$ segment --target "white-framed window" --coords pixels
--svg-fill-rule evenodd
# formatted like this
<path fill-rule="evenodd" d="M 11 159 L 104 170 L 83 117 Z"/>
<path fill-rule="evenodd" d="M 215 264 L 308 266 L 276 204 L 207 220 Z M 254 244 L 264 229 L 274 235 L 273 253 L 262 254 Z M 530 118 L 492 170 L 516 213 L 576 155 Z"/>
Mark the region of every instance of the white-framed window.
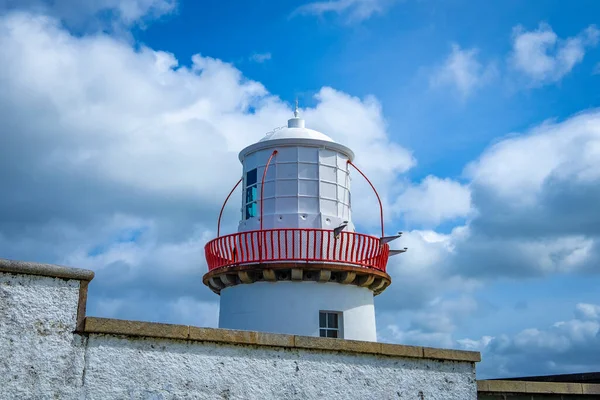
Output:
<path fill-rule="evenodd" d="M 245 194 L 244 215 L 244 219 L 248 219 L 257 216 L 257 176 L 257 168 L 251 170 L 246 173 L 246 189 Z"/>
<path fill-rule="evenodd" d="M 343 338 L 342 325 L 342 318 L 343 314 L 341 312 L 331 311 L 319 311 L 319 327 L 320 337 L 339 338 Z"/>

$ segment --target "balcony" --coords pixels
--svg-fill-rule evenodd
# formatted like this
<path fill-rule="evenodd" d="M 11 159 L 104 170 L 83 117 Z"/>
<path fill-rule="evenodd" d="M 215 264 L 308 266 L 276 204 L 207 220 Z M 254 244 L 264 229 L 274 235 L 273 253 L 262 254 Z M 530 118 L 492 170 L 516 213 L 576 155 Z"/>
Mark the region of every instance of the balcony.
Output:
<path fill-rule="evenodd" d="M 380 238 L 358 233 L 342 231 L 336 238 L 334 231 L 321 229 L 273 229 L 241 232 L 216 238 L 206 244 L 205 251 L 209 272 L 219 269 L 256 264 L 297 263 L 345 265 L 379 271 L 385 273 L 387 261 L 389 256 L 389 244 L 380 244 Z"/>

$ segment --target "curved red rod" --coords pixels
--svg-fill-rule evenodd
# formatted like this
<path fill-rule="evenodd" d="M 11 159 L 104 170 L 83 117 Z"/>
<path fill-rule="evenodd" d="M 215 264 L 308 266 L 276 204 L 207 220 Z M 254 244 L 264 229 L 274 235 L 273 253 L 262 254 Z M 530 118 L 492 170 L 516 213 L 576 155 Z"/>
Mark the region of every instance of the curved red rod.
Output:
<path fill-rule="evenodd" d="M 364 173 L 355 165 L 349 160 L 348 159 L 347 163 L 355 168 L 365 179 L 369 184 L 373 190 L 376 196 L 379 203 L 380 209 L 380 213 L 381 233 L 381 237 L 384 237 L 384 225 L 383 208 L 381 200 L 379 195 L 374 186 Z"/>
<path fill-rule="evenodd" d="M 236 184 L 230 192 L 224 202 L 220 211 L 218 222 L 217 237 L 220 237 L 220 225 L 221 219 L 225 206 L 227 203 L 230 197 L 242 181 L 243 180 L 243 176 Z"/>
<path fill-rule="evenodd" d="M 262 232 L 263 228 L 263 206 L 264 186 L 266 174 L 273 157 L 279 152 L 276 150 L 274 150 L 269 158 L 264 170 L 263 173 L 261 184 L 260 205 L 260 229 Z"/>

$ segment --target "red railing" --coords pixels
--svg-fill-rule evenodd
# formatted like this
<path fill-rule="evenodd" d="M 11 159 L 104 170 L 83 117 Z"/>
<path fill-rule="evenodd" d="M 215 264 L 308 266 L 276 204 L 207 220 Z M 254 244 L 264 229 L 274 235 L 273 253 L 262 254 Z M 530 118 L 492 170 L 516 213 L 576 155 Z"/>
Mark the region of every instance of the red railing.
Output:
<path fill-rule="evenodd" d="M 216 238 L 206 244 L 205 253 L 209 271 L 219 268 L 258 263 L 285 262 L 306 262 L 343 264 L 376 269 L 385 273 L 389 252 L 389 244 L 380 244 L 379 238 L 372 236 L 356 233 L 343 231 L 336 238 L 333 230 L 311 229 L 272 229 L 241 232 Z"/>

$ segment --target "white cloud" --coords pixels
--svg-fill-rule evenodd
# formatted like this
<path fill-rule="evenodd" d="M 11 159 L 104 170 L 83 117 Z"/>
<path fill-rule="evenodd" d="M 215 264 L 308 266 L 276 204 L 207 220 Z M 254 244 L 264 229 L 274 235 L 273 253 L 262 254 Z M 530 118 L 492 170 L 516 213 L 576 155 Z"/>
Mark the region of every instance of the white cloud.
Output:
<path fill-rule="evenodd" d="M 527 31 L 520 25 L 513 29 L 513 48 L 510 58 L 511 65 L 517 70 L 523 73 L 536 85 L 560 81 L 566 75 L 578 64 L 583 60 L 586 49 L 597 44 L 600 32 L 595 26 L 591 25 L 575 37 L 560 39 L 548 24 L 541 23 L 537 30 Z"/>
<path fill-rule="evenodd" d="M 523 134 L 507 138 L 492 146 L 465 169 L 465 176 L 471 179 L 470 185 L 476 216 L 470 221 L 468 238 L 455 243 L 457 256 L 463 272 L 512 275 L 517 276 L 579 271 L 597 271 L 600 258 L 600 221 L 596 207 L 600 199 L 600 112 L 595 109 L 572 117 L 562 122 L 547 122 Z"/>
<path fill-rule="evenodd" d="M 328 0 L 326 1 L 321 1 L 308 3 L 297 8 L 293 14 L 316 15 L 323 15 L 329 13 L 341 14 L 346 16 L 349 22 L 360 21 L 367 19 L 376 14 L 381 14 L 393 4 L 395 0 Z"/>
<path fill-rule="evenodd" d="M 482 361 L 480 373 L 488 377 L 503 377 L 520 376 L 532 374 L 556 374 L 595 370 L 600 367 L 597 355 L 600 350 L 600 321 L 597 313 L 592 315 L 586 314 L 584 319 L 577 318 L 566 321 L 560 321 L 544 328 L 527 328 L 513 335 L 502 334 L 495 337 L 485 336 L 478 340 L 464 339 L 457 341 L 464 349 L 482 351 Z M 585 304 L 577 304 L 576 316 L 583 309 L 600 309 L 599 305 Z"/>
<path fill-rule="evenodd" d="M 447 267 L 447 261 L 454 254 L 454 242 L 457 237 L 461 237 L 464 227 L 458 227 L 448 234 L 440 234 L 430 230 L 404 232 L 401 238 L 392 243 L 392 248 L 408 247 L 408 251 L 398 256 L 391 257 L 388 263 L 387 271 L 392 279 L 392 285 L 376 298 L 376 306 L 382 317 L 378 321 L 379 330 L 387 329 L 389 325 L 397 325 L 399 320 L 410 321 L 415 310 L 424 310 L 435 311 L 446 300 L 443 296 L 450 296 L 454 293 L 465 295 L 473 292 L 481 287 L 480 280 L 462 276 L 461 273 Z M 401 331 L 406 332 L 412 329 L 408 325 L 396 327 Z M 397 313 L 410 313 L 401 316 Z M 391 334 L 391 338 L 399 336 Z"/>
<path fill-rule="evenodd" d="M 257 63 L 263 63 L 269 60 L 271 60 L 272 56 L 270 52 L 266 52 L 268 53 L 255 53 L 251 55 L 250 60 Z"/>
<path fill-rule="evenodd" d="M 585 303 L 580 303 L 576 305 L 575 315 L 578 319 L 583 320 L 600 320 L 600 305 L 591 304 Z"/>
<path fill-rule="evenodd" d="M 473 298 L 464 295 L 457 298 L 435 298 L 430 301 L 419 310 L 406 315 L 392 313 L 380 316 L 385 321 L 390 321 L 380 332 L 380 339 L 387 342 L 393 342 L 405 344 L 448 348 L 458 346 L 452 337 L 458 325 L 468 319 L 478 308 L 478 304 Z M 398 321 L 405 321 L 404 325 L 399 325 Z"/>
<path fill-rule="evenodd" d="M 525 134 L 505 139 L 490 147 L 474 162 L 468 165 L 465 172 L 476 187 L 488 189 L 503 202 L 512 203 L 511 207 L 533 205 L 547 192 L 553 190 L 552 185 L 572 183 L 586 185 L 600 181 L 600 110 L 591 110 L 558 123 L 549 121 L 531 130 Z"/>
<path fill-rule="evenodd" d="M 442 65 L 435 71 L 430 80 L 431 86 L 452 86 L 464 97 L 468 97 L 477 89 L 489 82 L 497 74 L 495 66 L 491 63 L 484 65 L 477 59 L 478 53 L 478 49 L 461 49 L 459 45 L 453 44 L 451 53 Z"/>
<path fill-rule="evenodd" d="M 394 206 L 397 213 L 401 215 L 409 222 L 426 225 L 436 226 L 443 222 L 467 217 L 472 213 L 471 198 L 471 194 L 468 187 L 450 179 L 441 179 L 434 176 L 428 176 L 418 185 L 408 187 L 398 198 Z"/>

